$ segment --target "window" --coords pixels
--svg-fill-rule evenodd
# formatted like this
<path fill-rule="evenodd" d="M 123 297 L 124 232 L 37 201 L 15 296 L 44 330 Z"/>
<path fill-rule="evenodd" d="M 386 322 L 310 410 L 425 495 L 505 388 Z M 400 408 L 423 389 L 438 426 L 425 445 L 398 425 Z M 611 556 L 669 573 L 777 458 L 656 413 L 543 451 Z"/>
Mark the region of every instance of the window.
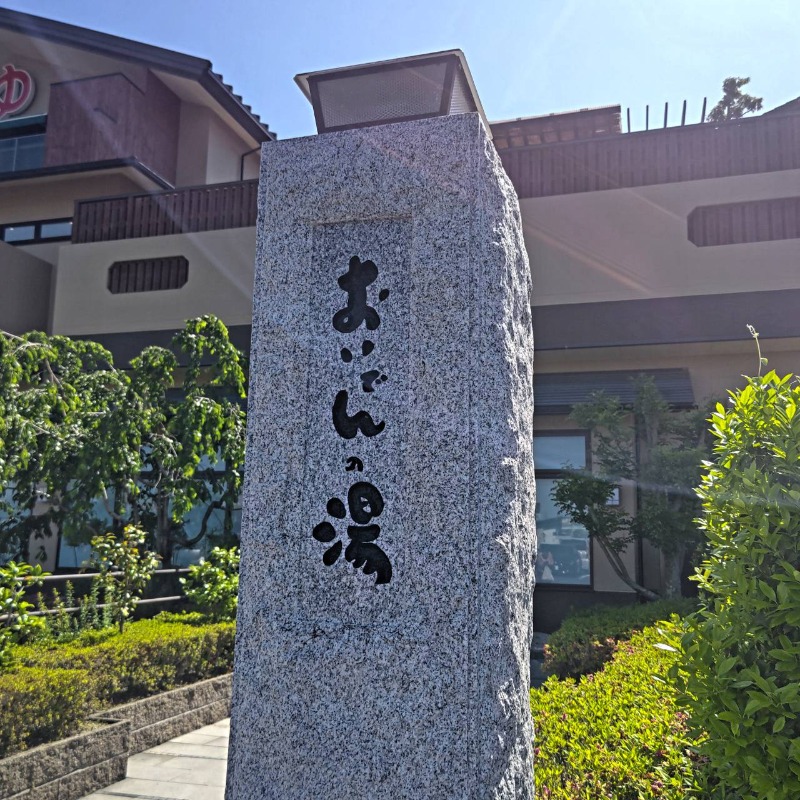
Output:
<path fill-rule="evenodd" d="M 39 236 L 42 240 L 65 239 L 71 238 L 72 232 L 72 219 L 63 219 L 40 223 Z"/>
<path fill-rule="evenodd" d="M 3 231 L 3 240 L 9 243 L 22 242 L 27 242 L 35 239 L 35 225 L 31 224 L 22 224 L 20 225 L 14 225 L 4 226 Z"/>
<path fill-rule="evenodd" d="M 29 117 L 14 118 L 0 122 L 0 173 L 10 173 L 41 168 L 44 164 L 45 146 L 46 114 Z"/>
<path fill-rule="evenodd" d="M 18 222 L 0 225 L 0 240 L 10 244 L 37 244 L 47 242 L 62 241 L 71 239 L 73 221 L 70 217 L 64 219 L 24 222 Z"/>
<path fill-rule="evenodd" d="M 44 164 L 45 142 L 45 134 L 36 134 L 0 139 L 0 173 L 8 173 L 41 168 Z"/>
<path fill-rule="evenodd" d="M 534 437 L 534 457 L 537 495 L 536 510 L 536 520 L 538 543 L 538 554 L 536 566 L 537 585 L 578 585 L 589 586 L 591 581 L 590 558 L 590 544 L 587 531 L 582 526 L 572 523 L 569 518 L 560 513 L 550 495 L 557 480 L 569 467 L 580 469 L 588 467 L 588 435 L 583 432 L 537 433 Z"/>

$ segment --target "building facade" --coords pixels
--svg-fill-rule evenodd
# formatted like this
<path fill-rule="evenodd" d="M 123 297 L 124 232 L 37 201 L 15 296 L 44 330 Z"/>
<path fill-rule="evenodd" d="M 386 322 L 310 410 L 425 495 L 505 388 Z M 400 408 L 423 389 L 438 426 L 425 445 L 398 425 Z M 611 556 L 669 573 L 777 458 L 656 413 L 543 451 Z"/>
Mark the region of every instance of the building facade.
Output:
<path fill-rule="evenodd" d="M 532 273 L 536 362 L 536 450 L 539 539 L 554 567 L 537 588 L 537 629 L 550 631 L 570 607 L 606 602 L 631 602 L 634 597 L 583 530 L 560 518 L 548 495 L 564 464 L 591 464 L 587 434 L 569 422 L 569 409 L 599 387 L 626 398 L 636 373 L 651 374 L 673 407 L 689 407 L 736 386 L 758 366 L 746 324 L 758 328 L 771 367 L 788 372 L 795 369 L 800 348 L 800 323 L 795 312 L 800 298 L 800 110 L 796 104 L 723 126 L 704 124 L 622 134 L 617 106 L 491 124 L 495 145 L 518 192 Z M 4 290 L 0 295 L 0 328 L 16 334 L 33 329 L 100 340 L 122 365 L 149 343 L 166 345 L 187 318 L 212 312 L 224 320 L 240 347 L 249 347 L 255 238 L 258 150 L 276 136 L 202 59 L 0 8 L 0 261 Z M 625 553 L 630 572 L 655 591 L 660 589 L 660 554 L 644 544 Z M 636 489 L 622 486 L 619 503 L 635 512 Z M 58 566 L 54 549 L 47 567 Z"/>

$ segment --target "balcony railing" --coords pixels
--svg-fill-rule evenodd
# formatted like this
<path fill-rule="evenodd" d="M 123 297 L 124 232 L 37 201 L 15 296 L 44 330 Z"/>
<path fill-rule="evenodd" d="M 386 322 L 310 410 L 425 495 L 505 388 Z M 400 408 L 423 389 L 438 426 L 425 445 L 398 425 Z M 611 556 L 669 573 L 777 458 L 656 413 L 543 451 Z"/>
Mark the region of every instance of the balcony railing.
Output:
<path fill-rule="evenodd" d="M 800 114 L 775 114 L 717 125 L 709 123 L 624 134 L 571 142 L 513 147 L 500 150 L 501 160 L 520 197 L 527 198 L 697 180 L 794 169 L 800 169 Z"/>
<path fill-rule="evenodd" d="M 76 205 L 72 241 L 77 244 L 255 226 L 257 213 L 257 179 L 231 183 L 210 185 L 143 194 L 78 201 Z"/>

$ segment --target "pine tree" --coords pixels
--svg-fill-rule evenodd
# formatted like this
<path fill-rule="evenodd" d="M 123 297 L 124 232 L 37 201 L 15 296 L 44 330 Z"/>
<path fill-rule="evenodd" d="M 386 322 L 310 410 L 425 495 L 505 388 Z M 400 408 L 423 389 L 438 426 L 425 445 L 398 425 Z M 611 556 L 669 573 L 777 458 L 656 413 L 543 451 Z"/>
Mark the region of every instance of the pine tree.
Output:
<path fill-rule="evenodd" d="M 762 108 L 763 98 L 756 97 L 742 92 L 741 88 L 750 82 L 750 78 L 730 77 L 724 80 L 722 85 L 723 91 L 723 97 L 711 110 L 707 116 L 707 122 L 722 123 L 738 119 L 746 114 L 758 111 Z"/>

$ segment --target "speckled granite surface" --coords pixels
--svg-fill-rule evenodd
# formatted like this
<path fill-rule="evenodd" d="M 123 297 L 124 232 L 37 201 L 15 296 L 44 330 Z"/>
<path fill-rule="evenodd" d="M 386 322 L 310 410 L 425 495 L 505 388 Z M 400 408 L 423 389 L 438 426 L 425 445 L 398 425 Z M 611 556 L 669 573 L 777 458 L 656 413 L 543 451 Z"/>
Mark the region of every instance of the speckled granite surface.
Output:
<path fill-rule="evenodd" d="M 267 144 L 262 157 L 240 597 L 227 800 L 390 800 L 517 800 L 533 797 L 532 732 L 528 702 L 535 503 L 532 452 L 532 343 L 528 269 L 516 196 L 475 113 L 343 132 Z"/>

